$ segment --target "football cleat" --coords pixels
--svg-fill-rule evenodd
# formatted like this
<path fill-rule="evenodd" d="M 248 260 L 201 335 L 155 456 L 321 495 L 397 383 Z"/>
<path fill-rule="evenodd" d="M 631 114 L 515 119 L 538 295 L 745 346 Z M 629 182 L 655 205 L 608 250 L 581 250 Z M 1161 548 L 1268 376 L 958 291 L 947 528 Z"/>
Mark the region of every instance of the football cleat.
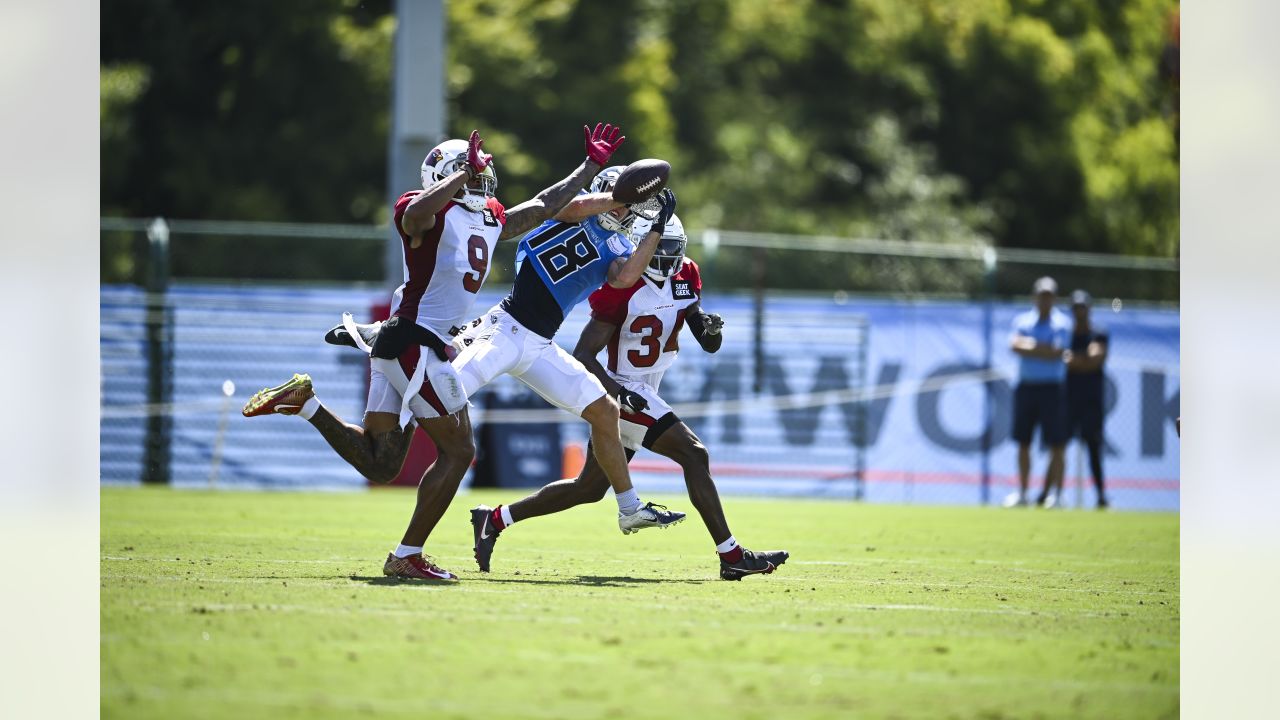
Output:
<path fill-rule="evenodd" d="M 348 330 L 346 320 L 350 317 L 350 313 L 344 313 L 344 322 L 337 325 L 329 330 L 324 337 L 325 342 L 329 344 L 356 348 L 360 347 Z M 382 325 L 382 320 L 369 324 L 351 323 L 356 329 L 365 345 L 371 347 L 376 339 Z"/>
<path fill-rule="evenodd" d="M 1003 507 L 1009 508 L 1016 507 L 1024 507 L 1028 505 L 1028 500 L 1025 494 L 1018 492 L 1008 494 L 1003 502 Z"/>
<path fill-rule="evenodd" d="M 666 528 L 679 523 L 685 519 L 685 513 L 667 510 L 666 506 L 648 502 L 634 514 L 625 515 L 620 512 L 618 518 L 619 527 L 623 534 L 631 534 L 647 528 Z"/>
<path fill-rule="evenodd" d="M 429 556 L 425 556 L 420 553 L 403 558 L 398 558 L 393 553 L 389 553 L 383 569 L 384 575 L 391 577 L 432 580 L 437 581 L 457 581 L 458 577 L 452 573 L 435 565 Z"/>
<path fill-rule="evenodd" d="M 490 559 L 495 545 L 501 531 L 494 524 L 492 518 L 493 509 L 485 505 L 481 505 L 471 510 L 471 523 L 473 527 L 474 548 L 474 556 L 480 570 L 488 573 L 490 569 Z"/>
<path fill-rule="evenodd" d="M 299 412 L 306 401 L 314 396 L 311 378 L 306 374 L 295 374 L 290 380 L 278 386 L 261 390 L 250 398 L 242 410 L 242 414 L 246 417 L 275 414 L 293 415 Z"/>
<path fill-rule="evenodd" d="M 789 557 L 788 551 L 768 551 L 756 552 L 743 549 L 741 558 L 736 563 L 728 563 L 722 557 L 721 561 L 720 574 L 722 579 L 733 581 L 740 580 L 747 575 L 772 573 L 779 566 L 786 562 Z"/>

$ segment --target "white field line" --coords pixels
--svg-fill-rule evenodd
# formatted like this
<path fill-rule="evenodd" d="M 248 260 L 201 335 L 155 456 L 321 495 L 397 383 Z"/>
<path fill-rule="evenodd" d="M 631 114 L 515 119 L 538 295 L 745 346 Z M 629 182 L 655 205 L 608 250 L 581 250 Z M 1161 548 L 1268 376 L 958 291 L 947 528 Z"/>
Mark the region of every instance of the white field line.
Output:
<path fill-rule="evenodd" d="M 792 622 L 766 623 L 737 620 L 724 622 L 710 618 L 678 619 L 668 616 L 663 621 L 665 627 L 701 630 L 723 630 L 731 633 L 744 632 L 795 633 L 827 637 L 834 636 L 887 637 L 888 629 L 897 635 L 943 639 L 958 637 L 983 638 L 1026 637 L 1027 630 L 1019 628 L 993 632 L 968 628 L 941 628 L 930 626 L 884 628 L 860 625 L 854 620 L 843 622 L 805 620 Z M 421 618 L 423 614 L 440 608 L 418 610 L 410 608 L 381 606 L 331 607 L 262 603 L 225 603 L 193 604 L 175 601 L 166 603 L 133 603 L 136 608 L 145 612 L 177 612 L 185 614 L 197 607 L 207 608 L 215 613 L 266 612 L 333 617 Z M 448 608 L 449 615 L 479 622 L 509 622 L 513 625 L 535 623 L 582 626 L 585 621 L 580 617 L 547 614 L 545 602 L 525 605 L 526 613 L 499 613 L 485 607 L 463 606 Z M 922 605 L 863 605 L 827 606 L 828 611 L 907 610 L 925 612 L 970 612 L 962 609 Z M 972 611 L 981 614 L 1004 615 L 1034 615 L 1050 619 L 1058 617 L 1053 613 L 993 609 Z M 659 612 L 688 610 L 688 606 L 645 603 L 645 609 Z M 1178 647 L 1177 638 L 1168 641 L 1148 640 L 1143 642 L 1153 647 Z M 199 642 L 194 634 L 189 641 L 174 641 L 174 645 L 187 645 Z M 779 605 L 783 610 L 795 609 L 790 605 Z M 809 604 L 808 609 L 822 609 Z M 117 642 L 124 636 L 116 636 Z"/>
<path fill-rule="evenodd" d="M 289 710 L 316 707 L 320 709 L 335 708 L 351 711 L 355 714 L 375 713 L 380 717 L 436 716 L 444 710 L 460 717 L 476 717 L 478 703 L 474 700 L 453 701 L 440 693 L 406 693 L 388 701 L 369 694 L 354 696 L 301 688 L 296 691 L 256 692 L 246 691 L 241 684 L 234 688 L 218 688 L 182 689 L 152 685 L 132 685 L 118 682 L 104 683 L 103 696 L 123 699 L 138 696 L 146 700 L 183 700 L 189 705 L 198 700 L 206 711 L 214 703 L 252 708 L 249 716 L 257 715 L 263 707 L 276 707 Z M 576 707 L 572 700 L 561 700 L 553 707 L 530 703 L 522 703 L 503 712 L 491 713 L 497 716 L 547 718 L 553 720 L 564 718 L 594 718 L 598 716 L 598 708 L 586 703 Z M 497 698 L 485 698 L 486 714 L 490 713 Z M 414 703 L 415 696 L 421 699 Z"/>
<path fill-rule="evenodd" d="M 835 665 L 803 665 L 770 663 L 744 658 L 735 658 L 733 664 L 758 666 L 751 673 L 763 671 L 775 674 L 798 674 L 803 677 L 839 678 L 846 686 L 859 681 L 887 682 L 902 681 L 925 684 L 958 685 L 996 685 L 1005 687 L 1022 684 L 1072 690 L 1094 690 L 1102 688 L 1127 691 L 1138 689 L 1162 693 L 1177 692 L 1177 686 L 1153 686 L 1148 682 L 1079 681 L 1062 679 L 1048 680 L 1036 676 L 1013 677 L 1006 675 L 956 675 L 940 672 L 901 672 Z M 612 661 L 614 657 L 604 653 L 563 653 L 526 649 L 515 651 L 516 656 L 535 662 L 576 662 L 599 667 Z M 703 660 L 686 658 L 680 660 L 679 667 L 698 666 L 713 671 L 723 671 L 723 660 Z"/>
<path fill-rule="evenodd" d="M 1179 597 L 1179 593 L 1146 590 L 1104 589 L 1088 587 L 1034 586 L 1019 584 L 964 583 L 929 581 L 915 577 L 869 580 L 855 578 L 797 577 L 785 575 L 785 570 L 779 570 L 779 574 L 769 578 L 768 582 L 778 584 L 802 584 L 843 585 L 854 584 L 878 586 L 914 588 L 919 585 L 962 590 L 994 590 L 1008 592 L 1034 590 L 1051 593 L 1058 592 L 1119 595 Z M 330 579 L 311 576 L 282 576 L 267 578 L 196 577 L 183 575 L 155 575 L 108 573 L 102 576 L 138 580 L 168 579 L 181 582 L 273 582 L 277 579 L 284 581 L 292 580 L 301 583 L 311 581 L 319 585 L 333 585 L 334 581 L 346 578 L 346 570 L 338 569 L 339 576 Z M 242 564 L 308 564 L 342 566 L 354 563 L 373 568 L 368 558 L 349 558 L 341 560 L 299 560 L 287 559 L 235 560 Z M 854 562 L 846 561 L 791 561 L 786 565 L 835 566 L 855 566 L 861 564 L 877 564 L 890 561 L 867 560 Z M 104 556 L 104 560 L 156 562 L 182 564 L 191 561 L 168 558 L 148 558 Z M 1030 575 L 1060 575 L 1079 577 L 1079 572 L 1007 568 L 1012 572 L 1020 572 Z M 554 578 L 569 581 L 572 575 L 521 575 L 530 582 Z M 623 564 L 634 568 L 634 562 L 605 560 L 617 564 Z M 715 578 L 708 576 L 704 578 L 678 578 L 694 580 Z M 196 561 L 196 567 L 205 566 L 203 561 Z M 358 567 L 348 572 L 359 572 L 365 568 Z M 470 582 L 488 582 L 484 578 Z M 467 584 L 469 580 L 465 576 L 462 583 Z"/>
<path fill-rule="evenodd" d="M 893 611 L 932 612 L 1000 616 L 1039 617 L 1048 619 L 1071 618 L 1117 618 L 1133 615 L 1133 610 L 1104 611 L 1060 609 L 1034 609 L 1017 607 L 981 608 L 964 608 L 923 604 L 876 603 L 807 603 L 802 607 L 807 613 L 822 612 L 828 613 Z M 378 614 L 420 616 L 422 612 L 409 608 L 362 605 L 354 609 L 264 603 L 252 604 L 225 604 L 226 611 L 271 611 L 345 615 Z M 407 582 L 397 588 L 407 591 L 456 592 L 467 594 L 530 596 L 528 588 L 497 588 L 469 585 L 448 586 Z M 132 579 L 158 579 L 178 582 L 241 585 L 274 585 L 278 578 L 207 578 L 179 576 L 117 576 Z M 220 604 L 182 601 L 166 604 L 136 600 L 133 604 L 137 608 L 153 611 L 168 607 L 193 609 L 200 607 L 218 609 Z M 752 603 L 753 608 L 792 611 L 796 606 L 791 598 L 755 597 Z M 643 601 L 643 609 L 655 611 L 688 611 L 688 604 L 671 604 Z M 333 581 L 280 578 L 281 582 L 292 579 L 297 587 L 321 587 L 339 589 Z M 530 597 L 531 601 L 516 606 L 534 611 L 540 617 L 545 617 L 546 600 Z M 783 623 L 763 627 L 807 629 L 810 620 L 802 624 Z M 603 597 L 582 596 L 578 599 L 610 603 L 616 601 Z M 466 606 L 452 606 L 448 611 L 457 614 L 471 614 Z M 489 608 L 477 607 L 474 614 L 485 617 L 493 614 Z M 528 617 L 514 614 L 511 618 L 518 621 Z M 714 605 L 708 603 L 707 610 L 714 610 Z M 836 630 L 828 623 L 824 628 Z"/>

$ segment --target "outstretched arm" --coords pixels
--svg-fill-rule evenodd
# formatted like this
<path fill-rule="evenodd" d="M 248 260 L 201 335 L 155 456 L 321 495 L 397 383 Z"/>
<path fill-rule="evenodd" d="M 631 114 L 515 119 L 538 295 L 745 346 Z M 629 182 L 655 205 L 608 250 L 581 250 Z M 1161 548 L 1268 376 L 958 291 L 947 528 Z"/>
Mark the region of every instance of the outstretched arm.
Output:
<path fill-rule="evenodd" d="M 436 215 L 463 186 L 492 162 L 492 156 L 481 152 L 483 141 L 480 137 L 478 130 L 473 130 L 469 140 L 467 163 L 464 167 L 438 182 L 414 198 L 405 209 L 400 222 L 401 228 L 411 239 L 410 247 L 415 249 L 421 245 L 424 233 L 433 228 L 436 222 Z"/>
<path fill-rule="evenodd" d="M 543 190 L 536 196 L 506 211 L 506 221 L 499 236 L 499 241 L 518 237 L 535 227 L 562 210 L 592 178 L 599 173 L 603 166 L 587 160 L 561 181 Z"/>
<path fill-rule="evenodd" d="M 631 256 L 615 260 L 609 267 L 607 281 L 610 286 L 617 288 L 628 288 L 640 280 L 654 253 L 661 237 L 661 231 L 675 211 L 677 202 L 673 191 L 668 187 L 657 196 L 661 209 L 658 215 L 651 225 L 652 229 L 647 233 Z"/>
<path fill-rule="evenodd" d="M 614 200 L 611 193 L 592 193 L 584 195 L 579 195 L 572 200 L 560 211 L 554 216 L 556 220 L 571 223 L 576 223 L 596 215 L 621 207 L 624 203 Z"/>
<path fill-rule="evenodd" d="M 612 155 L 625 140 L 625 136 L 620 135 L 620 128 L 598 124 L 594 131 L 584 126 L 584 143 L 588 158 L 566 178 L 542 191 L 535 197 L 506 211 L 506 222 L 499 236 L 499 241 L 519 236 L 560 212 L 607 164 Z"/>

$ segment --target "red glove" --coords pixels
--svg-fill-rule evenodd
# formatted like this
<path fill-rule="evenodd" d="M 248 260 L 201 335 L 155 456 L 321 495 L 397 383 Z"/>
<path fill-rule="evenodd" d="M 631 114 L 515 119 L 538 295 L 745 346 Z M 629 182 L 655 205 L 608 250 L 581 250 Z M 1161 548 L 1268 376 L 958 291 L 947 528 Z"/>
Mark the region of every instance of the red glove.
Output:
<path fill-rule="evenodd" d="M 467 161 L 473 175 L 481 173 L 487 167 L 492 163 L 492 155 L 481 152 L 483 141 L 480 137 L 478 130 L 473 130 L 470 136 L 467 157 Z"/>
<path fill-rule="evenodd" d="M 626 138 L 620 135 L 620 127 L 615 127 L 610 124 L 603 124 L 598 123 L 593 132 L 584 124 L 584 143 L 588 159 L 603 167 L 607 166 L 612 155 L 623 143 Z"/>

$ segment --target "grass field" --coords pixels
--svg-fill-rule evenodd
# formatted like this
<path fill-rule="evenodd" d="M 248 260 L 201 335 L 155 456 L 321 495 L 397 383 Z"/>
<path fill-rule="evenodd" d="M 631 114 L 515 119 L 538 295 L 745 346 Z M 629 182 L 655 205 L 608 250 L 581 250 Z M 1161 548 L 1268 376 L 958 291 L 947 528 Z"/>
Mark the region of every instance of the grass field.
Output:
<path fill-rule="evenodd" d="M 102 717 L 119 718 L 785 718 L 837 717 L 892 718 L 1177 717 L 1179 693 L 1178 519 L 1176 515 L 886 506 L 785 500 L 726 499 L 731 527 L 748 548 L 790 550 L 793 558 L 774 575 L 720 582 L 712 546 L 696 515 L 676 529 L 624 537 L 616 530 L 613 501 L 514 526 L 499 541 L 491 575 L 474 570 L 467 509 L 479 502 L 511 501 L 514 493 L 473 493 L 456 499 L 426 551 L 463 578 L 453 587 L 394 582 L 381 577 L 382 560 L 398 540 L 413 497 L 399 489 L 355 494 L 217 493 L 105 488 L 102 492 L 101 587 Z M 685 497 L 650 498 L 692 512 Z"/>

